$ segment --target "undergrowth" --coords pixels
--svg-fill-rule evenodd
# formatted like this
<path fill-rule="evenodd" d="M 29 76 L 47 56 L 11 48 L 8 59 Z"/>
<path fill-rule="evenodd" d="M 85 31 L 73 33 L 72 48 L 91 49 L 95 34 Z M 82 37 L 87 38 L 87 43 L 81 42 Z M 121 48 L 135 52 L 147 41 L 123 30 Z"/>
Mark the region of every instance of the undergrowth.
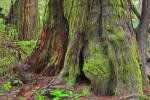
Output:
<path fill-rule="evenodd" d="M 77 92 L 71 90 L 59 89 L 39 89 L 36 93 L 35 98 L 38 100 L 46 100 L 46 98 L 49 98 L 53 100 L 61 100 L 65 99 L 63 100 L 68 99 L 79 100 L 79 98 L 84 96 L 88 97 L 90 94 L 88 89 L 83 89 L 81 93 L 77 93 Z"/>

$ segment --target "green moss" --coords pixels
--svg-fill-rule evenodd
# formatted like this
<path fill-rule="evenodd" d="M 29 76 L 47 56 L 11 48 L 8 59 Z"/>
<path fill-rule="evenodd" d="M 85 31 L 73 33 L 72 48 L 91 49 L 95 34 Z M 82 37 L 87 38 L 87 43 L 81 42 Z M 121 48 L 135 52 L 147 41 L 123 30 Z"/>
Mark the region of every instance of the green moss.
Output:
<path fill-rule="evenodd" d="M 32 41 L 20 41 L 16 43 L 19 45 L 26 55 L 30 55 L 30 54 L 32 51 L 37 45 L 36 46 L 36 41 L 34 40 L 30 40 Z"/>
<path fill-rule="evenodd" d="M 69 25 L 69 34 L 71 37 L 75 35 L 75 34 L 78 29 L 82 30 L 84 22 L 83 24 L 83 22 L 86 12 L 86 0 L 81 0 L 83 1 L 79 0 L 64 0 L 64 14 L 67 19 L 68 19 Z"/>
<path fill-rule="evenodd" d="M 15 56 L 10 55 L 10 56 L 3 57 L 3 59 L 1 56 L 0 61 L 0 77 L 4 76 L 5 75 L 9 72 L 10 72 L 12 64 L 14 64 L 16 61 L 17 60 Z"/>
<path fill-rule="evenodd" d="M 98 45 L 100 44 L 92 45 L 94 44 L 91 44 L 95 42 L 91 42 L 90 44 L 89 42 L 89 51 L 88 55 L 89 54 L 85 60 L 85 61 L 84 65 L 83 70 L 87 78 L 88 77 L 91 81 L 91 83 L 95 89 L 96 86 L 98 90 L 99 88 L 99 92 L 100 90 L 102 94 L 106 92 L 107 91 L 107 87 L 109 83 L 110 79 L 111 72 L 110 70 L 109 61 L 103 51 L 103 48 Z"/>
<path fill-rule="evenodd" d="M 136 45 L 137 44 L 133 42 L 131 43 L 130 44 L 128 48 L 129 48 L 128 54 L 129 52 L 128 57 L 129 55 L 128 63 L 125 68 L 124 68 L 126 72 L 125 71 L 126 75 L 125 80 L 127 81 L 124 81 L 128 84 L 126 85 L 132 86 L 134 85 L 135 86 L 135 90 L 140 94 L 143 94 L 142 87 L 143 89 L 142 84 L 142 76 L 140 68 L 138 61 L 138 57 L 139 59 L 138 54 L 138 53 Z M 137 84 L 135 85 L 134 83 L 130 83 L 133 82 L 133 81 Z"/>

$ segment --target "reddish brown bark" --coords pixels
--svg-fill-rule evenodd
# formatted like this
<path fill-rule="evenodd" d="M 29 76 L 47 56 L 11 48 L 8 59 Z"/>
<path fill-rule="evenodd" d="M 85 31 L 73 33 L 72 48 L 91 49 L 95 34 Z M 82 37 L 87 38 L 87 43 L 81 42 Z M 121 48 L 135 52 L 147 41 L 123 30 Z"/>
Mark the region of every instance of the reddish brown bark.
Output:
<path fill-rule="evenodd" d="M 48 16 L 46 22 L 43 28 L 43 30 L 39 44 L 37 49 L 32 53 L 31 58 L 31 65 L 33 69 L 34 72 L 38 73 L 42 73 L 42 75 L 51 75 L 58 74 L 61 69 L 63 66 L 64 59 L 67 47 L 68 39 L 68 25 L 67 21 L 64 16 L 63 11 L 63 5 L 62 0 L 51 0 L 49 1 L 49 5 Z"/>
<path fill-rule="evenodd" d="M 21 40 L 28 40 L 35 39 L 37 35 L 36 35 L 38 32 L 38 0 L 17 0 L 11 5 L 10 10 L 8 16 L 6 16 L 5 20 L 7 21 L 6 24 L 11 24 L 15 25 L 16 29 L 19 34 L 18 38 Z"/>

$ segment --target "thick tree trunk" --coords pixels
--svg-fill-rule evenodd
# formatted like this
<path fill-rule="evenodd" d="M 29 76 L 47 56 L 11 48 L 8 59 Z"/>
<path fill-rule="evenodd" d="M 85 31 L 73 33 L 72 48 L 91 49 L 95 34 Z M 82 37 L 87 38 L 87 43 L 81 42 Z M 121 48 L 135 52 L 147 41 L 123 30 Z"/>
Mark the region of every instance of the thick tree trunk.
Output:
<path fill-rule="evenodd" d="M 94 0 L 81 0 L 77 2 L 79 3 L 74 3 L 74 7 L 72 9 L 77 6 L 76 12 L 80 12 L 79 20 L 83 21 L 75 24 L 69 24 L 70 28 L 72 27 L 76 30 L 75 32 L 76 34 L 69 46 L 65 58 L 65 64 L 63 69 L 59 75 L 59 77 L 68 78 L 72 83 L 76 82 L 77 76 L 81 75 L 85 75 L 91 82 L 92 89 L 96 94 L 101 95 L 109 95 L 116 94 L 114 95 L 134 94 L 138 94 L 143 95 L 142 86 L 142 80 L 140 67 L 138 61 L 139 57 L 138 54 L 137 45 L 130 19 L 129 6 L 126 2 L 122 2 L 121 0 L 118 0 L 118 2 L 110 0 L 100 0 L 102 1 Z M 82 9 L 83 13 L 79 10 Z M 69 22 L 71 19 L 69 16 Z M 80 24 L 80 27 L 76 26 Z"/>
<path fill-rule="evenodd" d="M 71 5 L 69 11 L 68 9 L 65 9 L 65 14 L 67 17 L 69 21 L 69 32 L 71 36 L 74 35 L 74 36 L 70 43 L 69 44 L 65 58 L 64 66 L 60 74 L 59 73 L 59 78 L 68 78 L 70 83 L 72 84 L 76 82 L 77 77 L 81 75 L 83 71 L 82 70 L 83 65 L 82 56 L 83 58 L 82 52 L 85 47 L 87 42 L 86 40 L 89 33 L 86 33 L 86 30 L 83 28 L 85 27 L 87 23 L 85 23 L 87 18 L 89 8 L 92 7 L 89 5 L 88 7 L 89 2 L 90 4 L 92 0 L 85 1 L 87 0 L 75 0 L 77 1 L 72 0 L 71 3 L 69 0 L 65 0 L 63 5 Z M 66 8 L 69 7 L 67 6 L 66 6 Z"/>
<path fill-rule="evenodd" d="M 63 9 L 63 0 L 49 0 L 49 5 L 48 3 L 49 8 L 47 14 L 48 12 L 47 19 L 43 28 L 43 30 L 40 41 L 39 42 L 38 48 L 32 53 L 31 58 L 31 65 L 32 67 L 34 72 L 38 73 L 42 73 L 42 75 L 57 75 L 63 66 L 64 63 L 64 59 L 67 47 L 68 41 L 68 23 L 65 17 L 64 18 Z"/>
<path fill-rule="evenodd" d="M 90 49 L 90 48 L 94 48 L 94 44 L 97 44 L 94 42 L 90 45 L 89 46 L 88 56 L 85 61 L 84 71 L 90 79 L 92 83 L 92 87 L 95 93 L 97 93 L 101 95 L 107 95 L 116 94 L 120 95 L 129 94 L 142 94 L 142 84 L 141 79 L 142 81 L 140 68 L 138 62 L 138 55 L 137 46 L 134 35 L 133 34 L 133 29 L 130 21 L 129 14 L 129 5 L 128 5 L 124 2 L 119 1 L 117 2 L 109 0 L 104 0 L 106 1 L 101 1 L 101 8 L 102 6 L 100 21 L 103 21 L 101 22 L 100 41 L 102 41 L 96 45 L 97 49 L 95 50 Z M 100 62 L 98 63 L 92 64 L 92 62 Z M 99 40 L 95 38 L 95 42 Z M 90 53 L 93 51 L 92 55 Z M 100 53 L 97 54 L 96 51 Z M 97 59 L 98 60 L 93 60 L 93 59 Z M 123 3 L 124 5 L 121 4 Z"/>
<path fill-rule="evenodd" d="M 49 0 L 49 7 L 47 19 L 45 24 L 43 30 L 38 48 L 32 53 L 31 58 L 31 65 L 33 69 L 36 73 L 42 73 L 42 75 L 57 75 L 61 69 L 59 77 L 69 79 L 69 82 L 73 83 L 77 82 L 77 79 L 82 77 L 90 80 L 92 89 L 96 94 L 101 95 L 114 95 L 134 94 L 143 95 L 142 86 L 142 77 L 140 67 L 138 62 L 139 58 L 137 45 L 132 26 L 130 19 L 130 14 L 129 10 L 130 6 L 128 5 L 126 1 L 118 0 L 70 0 L 53 0 Z M 70 34 L 75 34 L 67 49 L 68 37 L 68 30 Z M 67 5 L 69 5 L 69 9 L 65 9 Z M 63 9 L 63 3 L 64 5 L 64 12 Z M 64 68 L 61 70 L 62 66 Z M 139 98 L 138 96 L 134 98 Z M 66 19 L 64 16 L 65 13 Z"/>

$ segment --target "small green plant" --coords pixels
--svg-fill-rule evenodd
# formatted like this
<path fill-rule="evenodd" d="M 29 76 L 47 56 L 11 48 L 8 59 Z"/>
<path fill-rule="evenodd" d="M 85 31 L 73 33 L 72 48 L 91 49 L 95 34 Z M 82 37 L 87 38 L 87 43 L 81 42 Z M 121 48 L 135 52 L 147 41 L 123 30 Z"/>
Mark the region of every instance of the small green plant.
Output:
<path fill-rule="evenodd" d="M 12 86 L 10 82 L 6 82 L 2 87 L 1 89 L 0 87 L 0 94 L 2 94 L 6 92 L 9 92 L 12 88 Z"/>
<path fill-rule="evenodd" d="M 12 81 L 12 84 L 16 84 L 18 86 L 24 83 L 20 80 L 18 79 L 16 79 Z"/>
<path fill-rule="evenodd" d="M 58 100 L 63 97 L 69 97 L 70 95 L 63 90 L 62 90 L 54 89 L 56 90 L 51 90 L 50 93 L 53 97 L 54 96 L 53 100 Z"/>
<path fill-rule="evenodd" d="M 18 76 L 14 76 L 10 81 L 12 85 L 17 86 L 19 86 L 23 84 L 23 83 L 19 77 Z"/>
<path fill-rule="evenodd" d="M 36 92 L 35 99 L 36 100 L 46 100 L 46 96 L 44 96 L 44 95 L 46 91 L 45 89 L 40 89 Z"/>
<path fill-rule="evenodd" d="M 47 96 L 52 98 L 52 100 L 60 100 L 64 99 L 71 98 L 74 100 L 80 100 L 78 99 L 82 96 L 89 96 L 90 95 L 89 90 L 90 89 L 85 89 L 87 88 L 83 89 L 81 93 L 76 93 L 76 92 L 71 90 L 57 89 L 41 89 L 36 92 L 36 98 L 35 96 L 36 100 L 45 100 L 46 99 L 46 95 Z"/>
<path fill-rule="evenodd" d="M 89 90 L 90 89 L 84 88 L 82 91 L 82 96 L 89 96 L 90 95 Z"/>
<path fill-rule="evenodd" d="M 3 90 L 10 91 L 12 88 L 12 86 L 10 82 L 6 82 L 8 83 L 5 83 L 3 87 L 5 89 Z"/>
<path fill-rule="evenodd" d="M 46 97 L 42 95 L 38 94 L 38 96 L 37 94 L 35 98 L 37 99 L 35 100 L 46 100 Z"/>

